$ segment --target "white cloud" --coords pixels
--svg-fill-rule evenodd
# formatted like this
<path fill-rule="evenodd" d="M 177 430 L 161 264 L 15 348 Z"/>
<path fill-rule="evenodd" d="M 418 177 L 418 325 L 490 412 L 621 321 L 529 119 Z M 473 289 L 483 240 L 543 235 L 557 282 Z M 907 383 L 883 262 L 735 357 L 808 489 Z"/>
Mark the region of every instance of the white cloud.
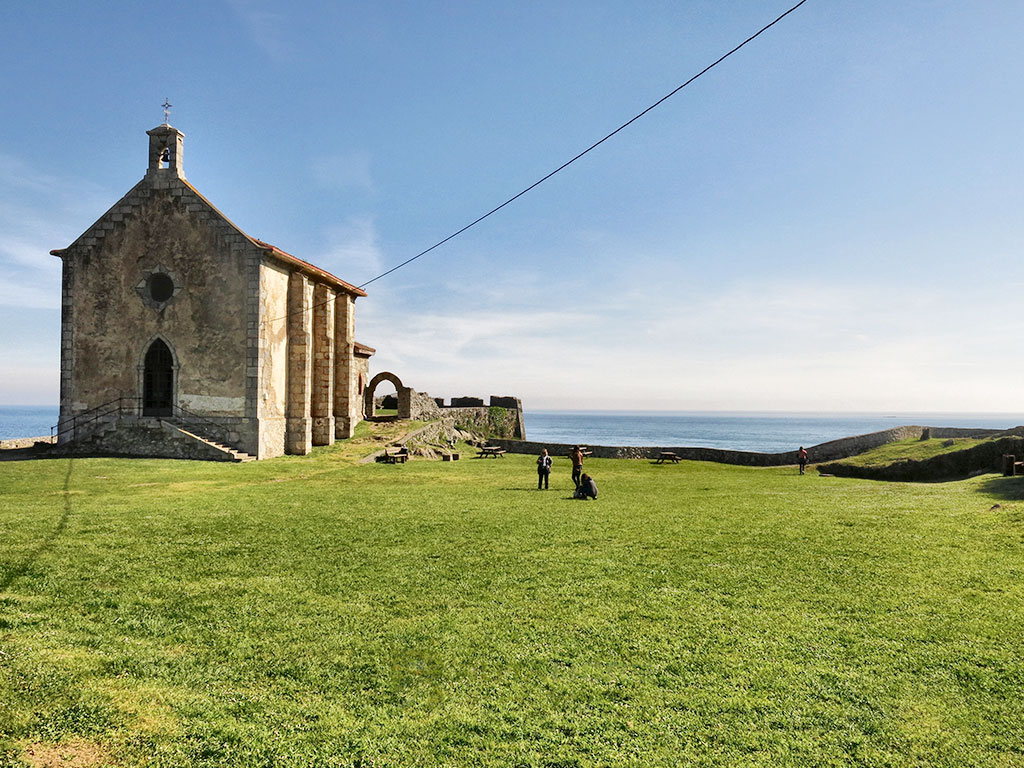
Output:
<path fill-rule="evenodd" d="M 354 281 L 375 275 L 382 271 L 383 260 L 377 231 L 373 218 L 368 216 L 352 216 L 339 225 L 329 228 L 326 233 L 327 248 L 325 252 L 317 258 L 316 262 L 343 279 Z"/>
<path fill-rule="evenodd" d="M 55 308 L 60 306 L 60 261 L 48 253 L 52 249 L 69 245 L 109 204 L 109 195 L 92 182 L 61 178 L 35 171 L 27 163 L 9 155 L 0 154 L 0 174 L 4 182 L 0 189 L 0 306 Z"/>
<path fill-rule="evenodd" d="M 61 287 L 59 273 L 56 280 L 46 280 L 43 284 L 12 280 L 5 276 L 0 283 L 0 306 L 57 310 L 60 306 L 60 293 Z"/>
<path fill-rule="evenodd" d="M 290 47 L 286 44 L 283 35 L 285 16 L 270 7 L 269 3 L 262 0 L 228 0 L 228 4 L 239 17 L 249 37 L 274 61 L 284 61 L 290 56 Z"/>
<path fill-rule="evenodd" d="M 372 157 L 368 152 L 352 151 L 353 152 L 324 155 L 313 159 L 311 168 L 314 178 L 325 187 L 334 188 L 355 188 L 370 193 L 374 192 L 374 186 L 371 167 Z"/>
<path fill-rule="evenodd" d="M 808 280 L 728 286 L 722 292 L 681 301 L 668 289 L 624 296 L 598 307 L 562 302 L 560 310 L 479 310 L 479 304 L 458 305 L 452 311 L 417 313 L 396 301 L 390 307 L 382 296 L 358 305 L 359 337 L 380 350 L 372 362 L 374 370 L 393 370 L 408 385 L 436 396 L 506 394 L 520 395 L 529 408 L 602 408 L 796 410 L 1006 411 L 1024 407 L 1024 396 L 1014 382 L 1024 373 L 1024 364 L 1005 359 L 996 372 L 988 361 L 999 355 L 991 340 L 991 319 L 963 293 L 911 293 L 870 283 L 840 285 Z"/>

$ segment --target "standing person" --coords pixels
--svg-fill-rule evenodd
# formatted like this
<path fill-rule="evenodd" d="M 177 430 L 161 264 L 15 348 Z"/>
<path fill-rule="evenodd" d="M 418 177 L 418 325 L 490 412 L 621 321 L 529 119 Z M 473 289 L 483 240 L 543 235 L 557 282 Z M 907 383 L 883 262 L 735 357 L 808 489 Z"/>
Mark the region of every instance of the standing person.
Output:
<path fill-rule="evenodd" d="M 801 475 L 805 474 L 805 468 L 808 461 L 808 453 L 806 449 L 802 446 L 800 446 L 797 454 L 799 466 L 799 474 Z"/>
<path fill-rule="evenodd" d="M 553 461 L 547 449 L 543 449 L 543 452 L 537 460 L 538 482 L 538 490 L 544 489 L 548 489 L 552 462 Z"/>
<path fill-rule="evenodd" d="M 579 488 L 582 473 L 583 453 L 580 446 L 576 445 L 570 454 L 572 465 L 572 479 L 575 487 Z"/>

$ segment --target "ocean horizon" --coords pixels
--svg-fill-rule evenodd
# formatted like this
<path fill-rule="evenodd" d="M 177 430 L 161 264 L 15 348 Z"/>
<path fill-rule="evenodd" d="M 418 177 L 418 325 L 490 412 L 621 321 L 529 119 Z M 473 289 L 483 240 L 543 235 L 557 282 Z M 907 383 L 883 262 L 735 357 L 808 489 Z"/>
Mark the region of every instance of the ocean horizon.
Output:
<path fill-rule="evenodd" d="M 1024 423 L 1024 415 L 1005 413 L 895 412 L 848 412 L 692 411 L 564 410 L 526 409 L 524 414 L 527 440 L 538 442 L 617 446 L 703 447 L 764 452 L 779 452 L 904 425 L 997 429 L 1007 429 Z M 57 421 L 59 409 L 55 406 L 0 406 L 0 440 L 46 436 Z"/>
<path fill-rule="evenodd" d="M 723 411 L 671 411 L 525 410 L 524 416 L 527 439 L 536 442 L 614 446 L 669 447 L 702 447 L 772 453 L 794 450 L 800 446 L 809 447 L 834 440 L 907 425 L 996 429 L 1006 429 L 1024 423 L 1024 415 L 1003 413 L 850 412 L 846 413 L 811 412 Z"/>

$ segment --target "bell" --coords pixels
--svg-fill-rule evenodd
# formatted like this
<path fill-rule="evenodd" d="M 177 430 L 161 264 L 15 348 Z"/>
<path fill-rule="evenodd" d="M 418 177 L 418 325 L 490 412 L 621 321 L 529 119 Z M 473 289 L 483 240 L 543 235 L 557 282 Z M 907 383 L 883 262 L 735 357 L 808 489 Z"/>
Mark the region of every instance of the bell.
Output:
<path fill-rule="evenodd" d="M 160 161 L 170 163 L 170 153 L 168 148 L 164 148 L 161 153 L 160 157 Z"/>

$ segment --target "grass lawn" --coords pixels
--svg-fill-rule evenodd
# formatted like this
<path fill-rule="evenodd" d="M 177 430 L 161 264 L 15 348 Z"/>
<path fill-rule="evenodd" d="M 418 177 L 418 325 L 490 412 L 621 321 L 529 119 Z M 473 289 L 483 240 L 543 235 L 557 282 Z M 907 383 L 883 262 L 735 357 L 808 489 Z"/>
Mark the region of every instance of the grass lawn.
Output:
<path fill-rule="evenodd" d="M 996 438 L 961 438 L 920 440 L 919 438 L 911 438 L 886 444 L 861 454 L 840 460 L 844 464 L 863 466 L 882 466 L 907 459 L 922 460 L 945 454 L 972 448 L 983 443 L 992 441 Z"/>
<path fill-rule="evenodd" d="M 537 492 L 533 457 L 385 465 L 355 463 L 361 447 L 341 444 L 304 456 L 240 465 L 147 460 L 71 459 L 0 463 L 0 765 L 245 766 L 1022 766 L 1024 754 L 1024 478 L 981 477 L 951 484 L 894 484 L 797 475 L 794 468 L 752 469 L 704 463 L 656 466 L 644 461 L 587 460 L 601 491 L 596 503 L 569 500 L 569 465 L 556 457 L 551 491 Z"/>

